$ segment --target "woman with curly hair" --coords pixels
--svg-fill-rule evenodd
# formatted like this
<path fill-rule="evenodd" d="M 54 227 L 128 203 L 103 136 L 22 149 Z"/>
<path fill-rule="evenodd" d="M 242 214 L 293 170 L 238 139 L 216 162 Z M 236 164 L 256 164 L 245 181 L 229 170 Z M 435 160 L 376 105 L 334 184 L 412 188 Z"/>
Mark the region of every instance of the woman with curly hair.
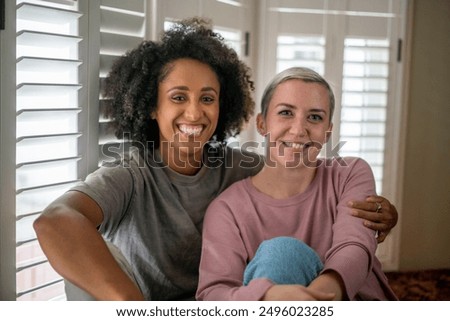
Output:
<path fill-rule="evenodd" d="M 197 18 L 181 22 L 164 34 L 159 42 L 145 42 L 119 59 L 114 65 L 105 83 L 105 97 L 109 99 L 108 115 L 114 118 L 117 137 L 128 137 L 137 148 L 132 149 L 119 160 L 105 164 L 47 207 L 34 225 L 41 246 L 55 270 L 65 278 L 67 299 L 132 300 L 180 300 L 193 298 L 197 287 L 203 217 L 208 205 L 217 195 L 234 182 L 257 173 L 264 163 L 258 155 L 228 147 L 225 142 L 228 137 L 238 134 L 253 113 L 254 103 L 251 95 L 253 88 L 249 69 L 239 59 L 235 51 L 226 46 L 221 36 Z M 371 218 L 370 202 L 357 205 L 360 213 L 375 222 L 380 222 Z M 390 230 L 391 224 L 378 224 L 373 228 Z M 396 217 L 395 207 L 385 215 L 388 219 Z"/>

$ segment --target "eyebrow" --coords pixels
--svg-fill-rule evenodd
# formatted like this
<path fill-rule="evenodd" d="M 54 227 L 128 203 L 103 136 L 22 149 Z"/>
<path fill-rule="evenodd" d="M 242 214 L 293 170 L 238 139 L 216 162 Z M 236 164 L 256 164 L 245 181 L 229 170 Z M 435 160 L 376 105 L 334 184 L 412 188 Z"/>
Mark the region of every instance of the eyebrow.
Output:
<path fill-rule="evenodd" d="M 189 87 L 187 86 L 177 86 L 173 87 L 166 91 L 169 92 L 175 90 L 179 90 L 188 91 L 189 89 Z M 203 92 L 212 91 L 216 93 L 217 95 L 217 90 L 212 87 L 204 87 L 200 90 Z"/>
<path fill-rule="evenodd" d="M 276 107 L 286 107 L 290 109 L 296 109 L 298 108 L 294 105 L 293 105 L 286 103 L 279 103 L 281 104 L 277 104 Z M 322 108 L 314 108 L 307 110 L 310 112 L 321 113 L 326 114 L 326 110 Z"/>

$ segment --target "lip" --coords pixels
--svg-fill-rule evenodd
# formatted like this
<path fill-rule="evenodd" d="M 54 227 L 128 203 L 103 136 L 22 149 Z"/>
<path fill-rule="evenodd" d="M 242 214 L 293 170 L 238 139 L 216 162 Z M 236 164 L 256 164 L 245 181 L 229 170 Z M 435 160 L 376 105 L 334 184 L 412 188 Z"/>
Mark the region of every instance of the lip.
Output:
<path fill-rule="evenodd" d="M 205 127 L 204 125 L 198 124 L 178 124 L 177 126 L 179 131 L 184 135 L 190 137 L 197 137 L 201 135 Z"/>
<path fill-rule="evenodd" d="M 311 146 L 311 143 L 309 142 L 301 143 L 303 142 L 296 142 L 282 141 L 282 145 L 285 147 L 290 148 L 297 150 L 303 150 Z"/>

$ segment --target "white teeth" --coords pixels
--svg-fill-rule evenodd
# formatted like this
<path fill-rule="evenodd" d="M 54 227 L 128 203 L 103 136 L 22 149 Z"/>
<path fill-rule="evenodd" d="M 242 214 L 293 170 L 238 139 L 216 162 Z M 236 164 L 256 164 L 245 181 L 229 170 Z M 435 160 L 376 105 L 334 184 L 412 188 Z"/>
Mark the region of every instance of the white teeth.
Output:
<path fill-rule="evenodd" d="M 202 126 L 194 126 L 184 125 L 180 125 L 179 128 L 181 132 L 190 136 L 196 136 L 200 134 L 203 128 Z"/>
<path fill-rule="evenodd" d="M 302 149 L 304 146 L 304 144 L 291 142 L 284 142 L 284 144 L 288 147 L 290 147 L 294 149 Z"/>

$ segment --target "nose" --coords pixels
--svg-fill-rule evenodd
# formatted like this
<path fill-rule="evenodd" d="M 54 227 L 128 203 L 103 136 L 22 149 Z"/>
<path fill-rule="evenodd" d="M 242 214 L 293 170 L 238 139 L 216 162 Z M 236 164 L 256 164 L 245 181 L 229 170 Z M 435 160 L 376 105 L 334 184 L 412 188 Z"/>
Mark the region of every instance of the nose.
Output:
<path fill-rule="evenodd" d="M 297 119 L 293 119 L 289 130 L 290 134 L 294 135 L 298 137 L 303 137 L 308 135 L 308 130 L 307 121 L 303 119 L 301 119 L 295 118 Z"/>
<path fill-rule="evenodd" d="M 184 113 L 186 120 L 194 122 L 200 119 L 203 113 L 202 108 L 200 104 L 195 102 L 190 102 L 186 107 Z"/>

